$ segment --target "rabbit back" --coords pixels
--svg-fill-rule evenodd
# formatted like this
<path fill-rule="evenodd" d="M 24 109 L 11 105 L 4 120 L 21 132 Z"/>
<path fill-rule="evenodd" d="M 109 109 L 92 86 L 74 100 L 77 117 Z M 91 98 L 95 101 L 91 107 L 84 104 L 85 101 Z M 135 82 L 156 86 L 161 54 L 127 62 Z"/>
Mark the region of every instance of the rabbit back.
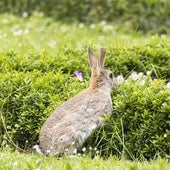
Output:
<path fill-rule="evenodd" d="M 111 114 L 112 108 L 112 102 L 109 94 L 98 91 L 93 91 L 86 89 L 60 106 L 52 113 L 43 126 L 40 133 L 40 148 L 44 154 L 48 154 L 48 152 L 53 155 L 61 154 L 67 150 L 72 154 L 74 148 L 77 148 L 81 146 L 87 138 L 93 131 L 95 129 L 102 124 L 103 119 L 107 114 Z"/>

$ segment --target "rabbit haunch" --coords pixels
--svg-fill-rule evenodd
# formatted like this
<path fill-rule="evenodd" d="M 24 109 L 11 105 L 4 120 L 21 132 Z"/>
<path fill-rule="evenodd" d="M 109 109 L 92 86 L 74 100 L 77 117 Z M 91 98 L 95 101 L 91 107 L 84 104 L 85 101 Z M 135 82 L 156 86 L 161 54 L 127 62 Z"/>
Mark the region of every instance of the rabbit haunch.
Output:
<path fill-rule="evenodd" d="M 90 48 L 88 50 L 89 58 L 89 62 L 91 69 L 92 73 L 90 81 L 90 86 L 72 98 L 65 102 L 56 109 L 48 118 L 42 127 L 39 138 L 40 142 L 40 148 L 42 152 L 46 155 L 50 154 L 53 155 L 59 155 L 63 154 L 67 149 L 69 154 L 73 154 L 73 150 L 78 148 L 82 146 L 85 141 L 91 134 L 94 130 L 102 124 L 104 117 L 112 112 L 112 108 L 111 91 L 113 87 L 116 87 L 116 82 L 112 72 L 103 68 L 104 65 L 105 51 L 103 48 L 100 51 L 100 56 L 98 57 L 92 52 Z"/>

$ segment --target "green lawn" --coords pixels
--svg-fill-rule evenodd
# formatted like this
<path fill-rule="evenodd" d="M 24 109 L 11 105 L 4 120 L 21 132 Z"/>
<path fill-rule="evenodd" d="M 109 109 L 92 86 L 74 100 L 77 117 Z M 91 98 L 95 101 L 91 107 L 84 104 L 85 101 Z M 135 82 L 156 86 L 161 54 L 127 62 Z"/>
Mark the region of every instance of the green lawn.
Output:
<path fill-rule="evenodd" d="M 15 16 L 7 14 L 0 14 L 0 26 L 1 24 L 0 34 L 1 46 L 0 51 L 7 50 L 19 51 L 21 53 L 40 52 L 44 51 L 48 52 L 52 54 L 56 54 L 56 48 L 57 50 L 63 47 L 74 48 L 80 49 L 85 46 L 89 46 L 98 47 L 102 46 L 106 47 L 119 46 L 117 47 L 124 46 L 130 46 L 135 44 L 139 44 L 141 45 L 147 43 L 153 39 L 153 36 L 149 36 L 140 34 L 133 31 L 130 35 L 122 32 L 121 28 L 114 25 L 110 25 L 104 22 L 97 24 L 92 24 L 89 26 L 87 26 L 82 23 L 74 23 L 70 25 L 66 23 L 54 22 L 54 20 L 50 18 L 42 17 L 40 13 L 35 13 L 29 18 L 19 18 Z"/>
<path fill-rule="evenodd" d="M 170 162 L 169 164 L 167 160 L 162 159 L 158 159 L 150 162 L 146 161 L 138 162 L 140 161 L 129 161 L 122 159 L 120 160 L 114 157 L 110 157 L 108 160 L 104 160 L 98 157 L 92 159 L 87 156 L 66 157 L 58 159 L 59 158 L 53 157 L 46 157 L 33 153 L 25 154 L 17 152 L 18 151 L 11 152 L 7 150 L 8 151 L 1 151 L 0 154 L 0 169 L 5 170 L 55 170 L 53 169 L 60 170 L 169 170 L 170 168 Z"/>

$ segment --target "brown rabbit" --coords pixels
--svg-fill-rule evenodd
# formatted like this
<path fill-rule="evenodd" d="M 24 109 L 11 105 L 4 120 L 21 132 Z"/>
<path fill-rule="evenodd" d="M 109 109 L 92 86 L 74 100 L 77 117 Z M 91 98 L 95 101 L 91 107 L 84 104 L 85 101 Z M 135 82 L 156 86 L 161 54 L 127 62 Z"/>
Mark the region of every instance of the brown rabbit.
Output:
<path fill-rule="evenodd" d="M 72 98 L 60 105 L 48 118 L 42 127 L 39 137 L 40 143 L 40 148 L 43 154 L 48 155 L 48 154 L 53 155 L 62 155 L 66 150 L 68 154 L 73 154 L 73 150 L 78 148 L 82 146 L 85 141 L 91 134 L 95 129 L 101 125 L 104 120 L 104 117 L 112 113 L 112 105 L 111 94 L 112 88 L 117 86 L 117 84 L 113 74 L 111 71 L 104 69 L 104 64 L 105 56 L 106 52 L 104 48 L 100 48 L 100 55 L 98 58 L 89 47 L 88 49 L 89 63 L 90 64 L 92 75 L 91 73 L 90 85 L 88 88 L 82 91 Z"/>

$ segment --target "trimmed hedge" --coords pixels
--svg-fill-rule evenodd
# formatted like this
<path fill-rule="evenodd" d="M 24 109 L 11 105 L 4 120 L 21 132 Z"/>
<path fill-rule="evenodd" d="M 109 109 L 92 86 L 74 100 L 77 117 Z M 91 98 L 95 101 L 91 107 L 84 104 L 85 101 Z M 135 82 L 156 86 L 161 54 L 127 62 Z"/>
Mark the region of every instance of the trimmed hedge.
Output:
<path fill-rule="evenodd" d="M 69 0 L 65 1 L 61 0 L 56 0 L 50 1 L 46 0 L 40 1 L 42 0 L 31 0 L 17 1 L 11 0 L 5 1 L 7 0 L 1 0 L 0 4 L 1 8 L 0 7 L 0 12 L 11 12 L 18 15 L 22 16 L 23 13 L 26 12 L 30 15 L 34 10 L 42 12 L 46 15 L 54 18 L 58 20 L 70 22 L 79 21 L 77 22 L 95 23 L 104 20 L 111 22 L 116 21 L 118 24 L 119 22 L 128 27 L 130 26 L 134 29 L 138 28 L 144 32 L 150 31 L 157 32 L 161 34 L 165 34 L 169 31 L 170 23 L 170 2 L 167 0 L 143 0 L 139 1 L 133 0 L 126 1 L 118 0 L 108 0 L 104 1 L 100 0 L 87 0 L 83 2 L 79 0 Z"/>
<path fill-rule="evenodd" d="M 107 120 L 105 126 L 95 132 L 89 141 L 87 146 L 94 146 L 99 148 L 102 155 L 106 157 L 111 154 L 120 155 L 125 154 L 129 157 L 138 157 L 142 155 L 148 158 L 152 158 L 158 152 L 162 155 L 170 154 L 170 145 L 169 141 L 170 135 L 169 127 L 170 119 L 169 115 L 170 111 L 169 102 L 170 104 L 170 89 L 163 80 L 156 80 L 152 81 L 152 78 L 161 78 L 169 82 L 170 56 L 170 50 L 167 44 L 160 41 L 155 41 L 143 47 L 135 46 L 127 48 L 120 48 L 110 47 L 107 51 L 106 67 L 110 68 L 117 75 L 123 74 L 127 79 L 118 89 L 113 92 L 113 112 L 112 117 Z M 62 48 L 60 55 L 54 56 L 50 56 L 46 53 L 38 54 L 26 54 L 22 56 L 13 52 L 5 52 L 0 54 L 0 75 L 1 79 L 0 84 L 0 113 L 1 117 L 0 132 L 0 142 L 1 146 L 5 146 L 12 141 L 21 148 L 28 149 L 38 142 L 38 136 L 41 126 L 48 116 L 59 104 L 73 96 L 83 89 L 88 86 L 90 70 L 88 66 L 86 47 L 80 51 L 66 48 Z M 84 75 L 84 81 L 80 82 L 74 75 L 75 70 L 83 71 Z M 145 76 L 142 73 L 136 74 L 138 78 L 134 79 L 134 71 L 147 73 L 147 71 L 151 71 L 151 75 Z M 138 79 L 141 75 L 142 79 Z"/>
<path fill-rule="evenodd" d="M 165 157 L 170 155 L 170 131 L 169 127 L 170 123 L 170 85 L 165 85 L 164 81 L 158 80 L 157 79 L 153 80 L 151 79 L 150 75 L 146 76 L 141 73 L 138 74 L 134 73 L 113 93 L 113 113 L 110 119 L 106 119 L 105 124 L 88 139 L 85 145 L 87 148 L 92 147 L 96 147 L 104 157 L 108 157 L 110 155 L 114 155 L 123 156 L 129 159 L 142 158 L 150 159 L 155 157 L 155 155 Z"/>

